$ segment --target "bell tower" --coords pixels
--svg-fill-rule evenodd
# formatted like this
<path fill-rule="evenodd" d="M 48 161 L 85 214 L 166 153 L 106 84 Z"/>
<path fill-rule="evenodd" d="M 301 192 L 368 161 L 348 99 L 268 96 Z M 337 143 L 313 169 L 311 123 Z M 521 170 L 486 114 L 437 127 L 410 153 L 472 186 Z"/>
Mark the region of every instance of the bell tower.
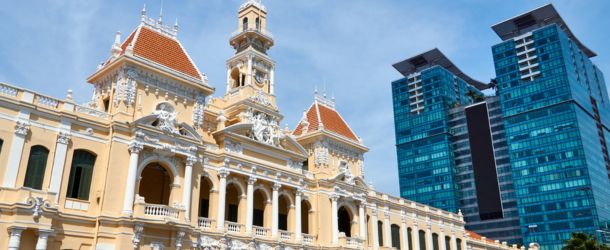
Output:
<path fill-rule="evenodd" d="M 236 51 L 235 55 L 227 61 L 227 94 L 239 92 L 243 89 L 249 89 L 253 93 L 262 92 L 274 98 L 274 72 L 275 64 L 267 54 L 267 51 L 273 46 L 274 42 L 272 34 L 266 29 L 266 22 L 267 12 L 265 7 L 260 0 L 248 0 L 239 7 L 237 30 L 232 33 L 230 39 L 230 44 Z"/>

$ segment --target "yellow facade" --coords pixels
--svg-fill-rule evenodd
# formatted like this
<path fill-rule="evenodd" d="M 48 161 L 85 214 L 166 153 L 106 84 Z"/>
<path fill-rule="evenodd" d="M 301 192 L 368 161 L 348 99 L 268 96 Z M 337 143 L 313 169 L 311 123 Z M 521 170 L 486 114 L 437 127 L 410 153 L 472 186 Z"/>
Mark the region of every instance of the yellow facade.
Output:
<path fill-rule="evenodd" d="M 138 56 L 138 48 L 121 47 L 118 35 L 110 59 L 87 79 L 95 88 L 91 102 L 84 105 L 74 104 L 70 92 L 65 99 L 58 99 L 6 84 L 0 85 L 0 249 L 326 249 L 392 249 L 416 249 L 425 245 L 427 249 L 510 249 L 504 244 L 468 237 L 462 216 L 378 192 L 364 183 L 363 156 L 368 150 L 360 140 L 354 140 L 333 132 L 328 124 L 296 136 L 288 128 L 279 128 L 282 117 L 276 104 L 274 89 L 274 62 L 265 53 L 273 44 L 273 37 L 266 29 L 266 9 L 260 2 L 249 0 L 240 7 L 238 30 L 230 38 L 236 54 L 227 61 L 227 93 L 221 98 L 209 98 L 214 91 L 203 74 L 197 77 Z M 176 31 L 151 23 L 143 10 L 141 25 L 174 40 Z M 334 111 L 330 100 L 318 95 L 314 101 Z"/>

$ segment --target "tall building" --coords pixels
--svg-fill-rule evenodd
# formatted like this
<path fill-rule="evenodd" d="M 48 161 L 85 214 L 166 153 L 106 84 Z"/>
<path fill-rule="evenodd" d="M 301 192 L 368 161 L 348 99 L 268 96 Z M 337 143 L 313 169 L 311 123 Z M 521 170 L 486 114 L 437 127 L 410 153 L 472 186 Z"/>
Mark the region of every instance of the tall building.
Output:
<path fill-rule="evenodd" d="M 340 114 L 333 101 L 318 94 L 293 131 L 279 127 L 282 116 L 275 99 L 274 62 L 266 53 L 273 44 L 273 37 L 266 29 L 267 10 L 260 1 L 248 0 L 238 9 L 238 30 L 231 35 L 230 42 L 236 53 L 227 61 L 226 93 L 222 97 L 211 98 L 214 88 L 191 59 L 178 37 L 178 26 L 167 27 L 159 20 L 150 19 L 143 9 L 140 23 L 124 41 L 117 33 L 110 57 L 87 79 L 94 89 L 91 101 L 85 104 L 74 103 L 71 92 L 65 99 L 58 99 L 7 84 L 0 85 L 0 248 L 13 250 L 22 249 L 222 249 L 242 250 L 299 249 L 492 249 L 505 250 L 518 248 L 465 231 L 463 215 L 380 193 L 364 183 L 364 155 L 368 150 Z"/>
<path fill-rule="evenodd" d="M 452 211 L 461 210 L 467 223 L 467 228 L 487 236 L 514 243 L 521 243 L 521 238 L 511 171 L 500 103 L 497 97 L 484 98 L 479 89 L 487 88 L 487 85 L 473 79 L 462 72 L 443 54 L 437 48 L 393 65 L 404 77 L 392 83 L 400 185 L 402 197 Z"/>
<path fill-rule="evenodd" d="M 605 233 L 595 230 L 607 230 L 607 224 L 610 219 L 610 160 L 608 156 L 609 123 L 608 94 L 602 73 L 591 60 L 596 54 L 580 42 L 551 4 L 550 4 L 494 25 L 493 29 L 503 41 L 492 48 L 497 78 L 498 93 L 501 102 L 518 206 L 522 232 L 525 242 L 537 241 L 548 249 L 560 249 L 561 244 L 570 237 L 570 232 L 583 231 L 604 238 Z"/>
<path fill-rule="evenodd" d="M 461 72 L 435 49 L 393 65 L 405 77 L 392 83 L 399 173 L 402 197 L 452 211 L 461 210 L 467 223 L 466 227 L 483 235 L 511 242 L 539 242 L 544 249 L 559 249 L 574 231 L 585 231 L 603 241 L 608 240 L 608 223 L 610 219 L 610 161 L 608 149 L 610 112 L 608 95 L 602 72 L 590 60 L 596 55 L 576 38 L 553 6 L 550 4 L 494 25 L 493 29 L 503 41 L 492 47 L 497 77 L 488 88 L 497 88 L 496 95 L 476 100 L 476 88 L 481 89 L 481 85 Z M 468 96 L 462 92 L 464 82 L 472 92 Z"/>

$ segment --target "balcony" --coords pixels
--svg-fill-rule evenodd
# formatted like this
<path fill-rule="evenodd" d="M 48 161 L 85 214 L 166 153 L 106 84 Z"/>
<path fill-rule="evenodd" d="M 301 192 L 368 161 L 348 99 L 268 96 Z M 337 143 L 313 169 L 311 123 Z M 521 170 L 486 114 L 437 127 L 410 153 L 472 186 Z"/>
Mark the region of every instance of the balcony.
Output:
<path fill-rule="evenodd" d="M 307 234 L 303 234 L 302 237 L 303 235 L 303 243 L 306 245 L 313 246 L 315 241 L 315 237 L 311 235 Z"/>
<path fill-rule="evenodd" d="M 341 246 L 351 249 L 360 249 L 362 245 L 362 240 L 358 238 L 353 238 L 345 236 L 345 234 L 344 233 L 340 233 L 339 238 L 340 247 Z"/>
<path fill-rule="evenodd" d="M 253 226 L 254 233 L 256 237 L 269 237 L 270 235 L 270 229 L 258 226 Z"/>
<path fill-rule="evenodd" d="M 156 219 L 162 221 L 184 221 L 184 210 L 181 209 L 160 204 L 134 203 L 134 217 L 144 217 L 152 219 Z"/>
<path fill-rule="evenodd" d="M 200 229 L 205 230 L 207 231 L 212 229 L 212 224 L 214 221 L 214 220 L 207 218 L 203 217 L 199 217 L 198 221 L 198 225 Z"/>
<path fill-rule="evenodd" d="M 243 34 L 250 33 L 255 33 L 267 38 L 267 39 L 272 40 L 274 39 L 273 35 L 270 31 L 266 30 L 259 29 L 253 28 L 250 28 L 246 29 L 239 29 L 231 33 L 230 40 L 232 40 L 237 37 Z"/>
<path fill-rule="evenodd" d="M 234 222 L 225 222 L 225 226 L 226 230 L 230 233 L 240 233 L 244 232 L 241 230 L 245 227 L 244 226 L 243 224 L 239 224 Z"/>
<path fill-rule="evenodd" d="M 283 241 L 290 241 L 292 238 L 292 233 L 284 230 L 279 230 L 280 235 L 280 239 Z"/>

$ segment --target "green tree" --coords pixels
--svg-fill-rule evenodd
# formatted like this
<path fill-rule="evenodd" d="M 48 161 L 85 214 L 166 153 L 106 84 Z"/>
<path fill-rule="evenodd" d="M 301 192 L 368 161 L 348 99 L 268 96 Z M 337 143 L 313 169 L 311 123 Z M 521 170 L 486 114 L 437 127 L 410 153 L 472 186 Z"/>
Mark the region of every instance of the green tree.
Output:
<path fill-rule="evenodd" d="M 565 242 L 565 246 L 561 249 L 566 250 L 610 250 L 610 248 L 603 244 L 598 244 L 597 240 L 591 235 L 581 232 L 572 233 L 571 238 Z"/>

